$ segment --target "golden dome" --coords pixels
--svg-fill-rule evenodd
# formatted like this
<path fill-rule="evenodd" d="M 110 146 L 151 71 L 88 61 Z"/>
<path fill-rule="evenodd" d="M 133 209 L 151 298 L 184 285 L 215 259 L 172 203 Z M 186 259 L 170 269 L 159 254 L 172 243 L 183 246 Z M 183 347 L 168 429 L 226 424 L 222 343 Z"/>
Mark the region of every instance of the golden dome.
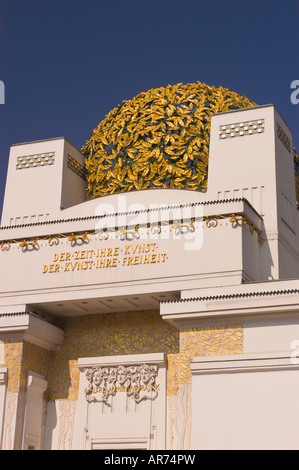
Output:
<path fill-rule="evenodd" d="M 211 117 L 214 113 L 257 106 L 245 97 L 221 87 L 217 88 L 199 82 L 192 84 L 177 84 L 150 90 L 139 94 L 129 101 L 125 101 L 106 116 L 93 131 L 82 150 L 86 157 L 86 166 L 88 187 L 87 194 L 89 199 L 105 195 L 129 191 L 156 188 L 177 188 L 202 191 L 206 191 Z"/>

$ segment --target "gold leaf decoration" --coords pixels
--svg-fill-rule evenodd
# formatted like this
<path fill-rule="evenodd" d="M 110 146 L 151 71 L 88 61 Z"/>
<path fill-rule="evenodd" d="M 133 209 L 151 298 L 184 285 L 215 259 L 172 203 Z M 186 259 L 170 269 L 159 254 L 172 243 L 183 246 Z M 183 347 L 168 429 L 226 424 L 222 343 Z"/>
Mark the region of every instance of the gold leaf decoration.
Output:
<path fill-rule="evenodd" d="M 156 188 L 177 188 L 202 191 L 206 191 L 211 116 L 215 113 L 256 106 L 245 97 L 221 87 L 217 88 L 198 82 L 198 83 L 170 85 L 141 93 L 131 100 L 125 101 L 106 116 L 93 131 L 89 139 L 83 147 L 82 152 L 86 157 L 87 195 L 89 199 L 101 196 L 129 191 Z"/>
<path fill-rule="evenodd" d="M 78 399 L 79 379 L 79 370 L 77 364 L 78 357 L 89 357 L 134 354 L 142 354 L 158 352 L 163 352 L 168 355 L 176 355 L 179 351 L 179 334 L 178 330 L 161 319 L 159 312 L 153 311 L 138 311 L 139 312 L 114 313 L 94 315 L 88 315 L 61 319 L 59 326 L 63 328 L 65 333 L 65 340 L 58 351 L 50 351 L 50 358 L 51 367 L 49 368 L 47 399 L 69 399 L 74 400 Z"/>
<path fill-rule="evenodd" d="M 192 383 L 192 378 L 190 364 L 194 356 L 212 356 L 232 354 L 239 354 L 243 352 L 243 325 L 239 324 L 232 324 L 230 325 L 218 325 L 199 328 L 191 328 L 181 331 L 180 338 L 180 383 Z"/>

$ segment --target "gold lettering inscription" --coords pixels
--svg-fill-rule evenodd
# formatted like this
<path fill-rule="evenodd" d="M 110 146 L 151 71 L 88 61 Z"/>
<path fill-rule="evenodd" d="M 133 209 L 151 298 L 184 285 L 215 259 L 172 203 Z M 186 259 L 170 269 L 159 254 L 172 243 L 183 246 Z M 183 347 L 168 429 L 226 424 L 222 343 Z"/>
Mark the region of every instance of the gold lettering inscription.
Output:
<path fill-rule="evenodd" d="M 53 254 L 52 263 L 43 265 L 42 272 L 43 274 L 92 270 L 106 269 L 120 267 L 127 267 L 161 263 L 165 263 L 168 258 L 166 253 L 162 253 L 158 251 L 158 247 L 156 243 L 145 243 L 141 244 L 131 244 L 120 247 L 111 247 L 86 250 L 75 250 L 74 252 L 68 251 Z"/>
<path fill-rule="evenodd" d="M 55 262 L 59 261 L 61 262 L 70 260 L 71 254 L 72 253 L 67 252 L 63 252 L 59 254 L 58 253 L 54 254 L 53 261 Z"/>

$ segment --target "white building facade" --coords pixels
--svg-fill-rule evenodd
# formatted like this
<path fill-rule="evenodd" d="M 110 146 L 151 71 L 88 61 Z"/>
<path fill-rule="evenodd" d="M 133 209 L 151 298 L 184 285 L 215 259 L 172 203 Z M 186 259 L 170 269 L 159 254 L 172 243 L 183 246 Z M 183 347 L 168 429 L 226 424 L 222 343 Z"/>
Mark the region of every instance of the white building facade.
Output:
<path fill-rule="evenodd" d="M 84 177 L 84 155 L 64 138 L 20 144 L 11 147 L 0 233 L 0 446 L 2 450 L 24 449 L 149 449 L 187 450 L 196 449 L 299 449 L 299 220 L 296 202 L 291 131 L 274 106 L 270 105 L 215 114 L 211 122 L 208 188 L 206 193 L 176 189 L 144 190 L 86 200 L 86 181 Z"/>

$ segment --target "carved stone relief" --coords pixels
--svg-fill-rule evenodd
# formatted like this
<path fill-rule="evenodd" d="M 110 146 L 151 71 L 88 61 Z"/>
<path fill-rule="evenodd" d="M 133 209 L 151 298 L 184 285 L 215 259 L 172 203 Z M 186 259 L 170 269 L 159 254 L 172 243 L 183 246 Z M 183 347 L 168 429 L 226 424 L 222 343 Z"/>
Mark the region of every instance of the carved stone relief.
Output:
<path fill-rule="evenodd" d="M 94 401 L 99 402 L 108 403 L 109 398 L 120 392 L 125 392 L 128 398 L 133 398 L 137 404 L 144 400 L 153 400 L 158 397 L 159 386 L 156 382 L 156 378 L 158 374 L 158 365 L 144 364 L 138 365 L 121 365 L 105 367 L 98 366 L 83 369 L 88 381 L 88 386 L 85 391 L 85 397 L 88 402 Z"/>

